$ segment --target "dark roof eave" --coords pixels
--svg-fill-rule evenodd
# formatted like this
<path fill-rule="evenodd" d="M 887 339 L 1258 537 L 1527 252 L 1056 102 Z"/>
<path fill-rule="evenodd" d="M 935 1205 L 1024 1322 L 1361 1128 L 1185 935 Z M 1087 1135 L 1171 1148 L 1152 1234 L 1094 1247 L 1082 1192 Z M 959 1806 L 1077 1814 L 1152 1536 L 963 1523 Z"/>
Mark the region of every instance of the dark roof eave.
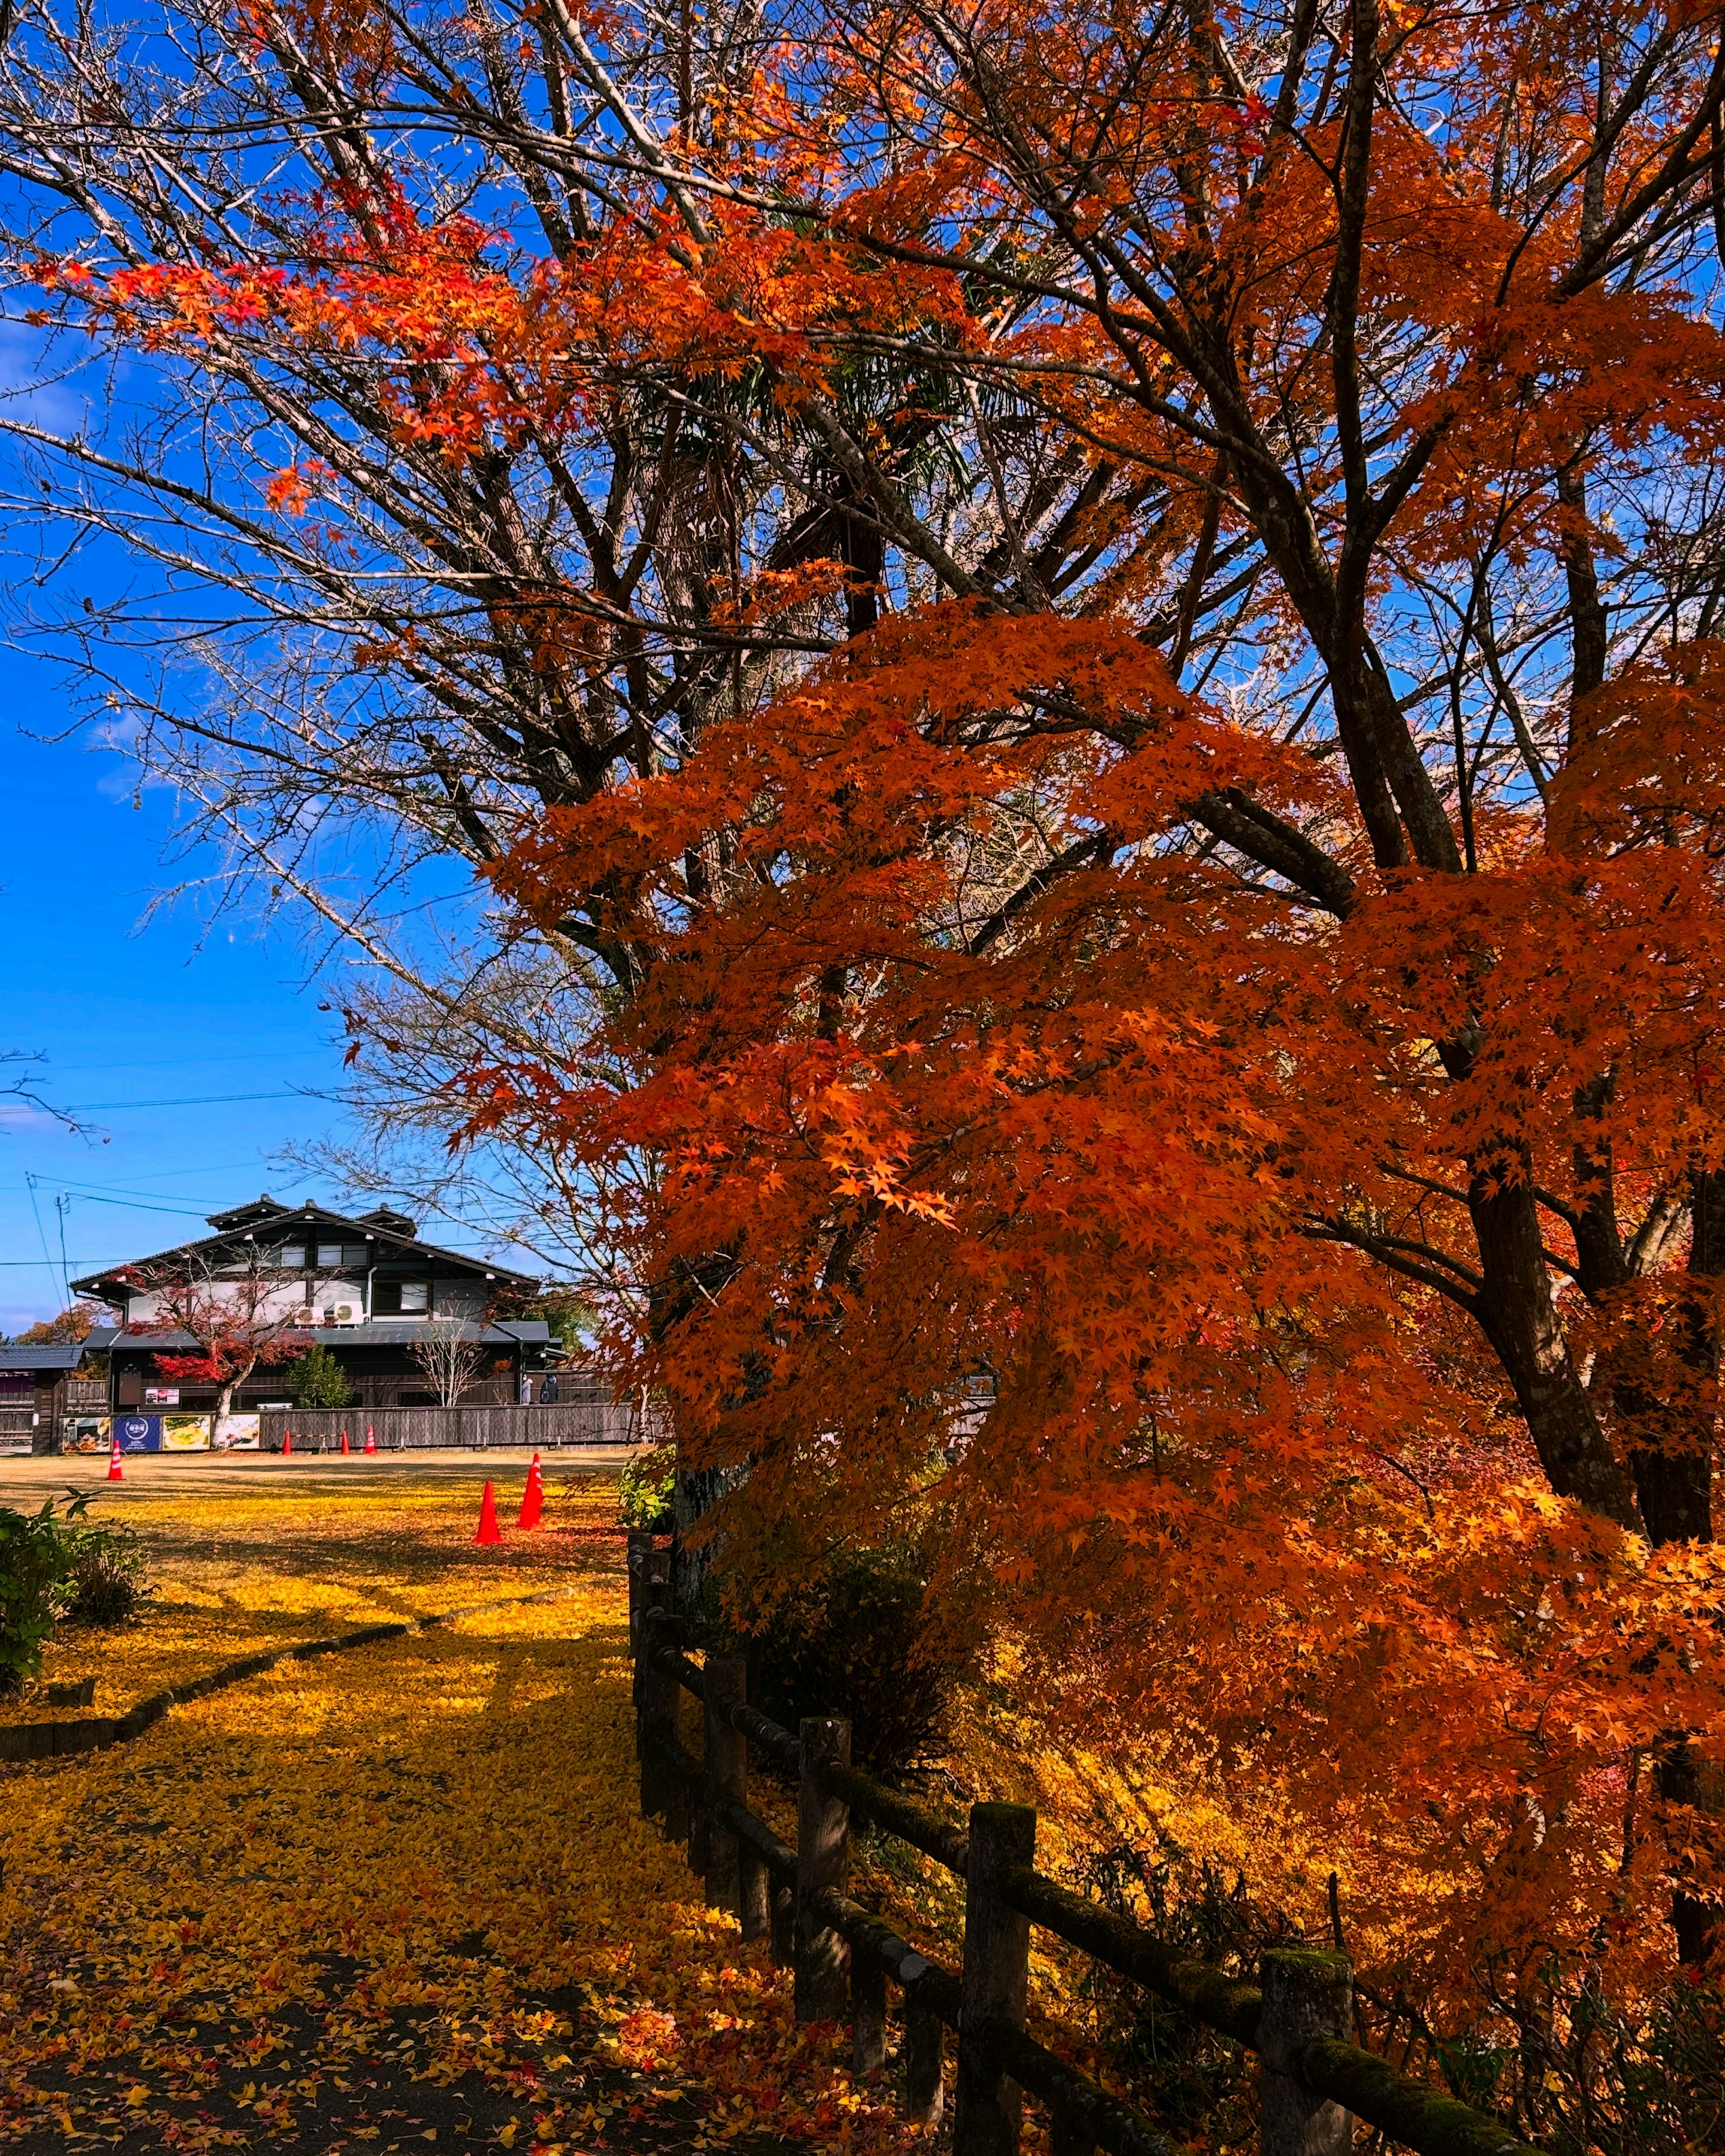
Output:
<path fill-rule="evenodd" d="M 271 1232 L 298 1220 L 314 1225 L 320 1221 L 357 1230 L 364 1239 L 391 1244 L 399 1253 L 436 1258 L 471 1272 L 531 1289 L 539 1285 L 535 1276 L 493 1261 L 479 1260 L 365 1222 L 356 1217 L 338 1214 L 326 1208 L 286 1209 L 268 1221 Z M 230 1229 L 109 1268 L 69 1283 L 75 1292 L 96 1295 L 109 1283 L 126 1286 L 121 1276 L 213 1248 L 232 1247 L 244 1240 L 243 1232 Z"/>

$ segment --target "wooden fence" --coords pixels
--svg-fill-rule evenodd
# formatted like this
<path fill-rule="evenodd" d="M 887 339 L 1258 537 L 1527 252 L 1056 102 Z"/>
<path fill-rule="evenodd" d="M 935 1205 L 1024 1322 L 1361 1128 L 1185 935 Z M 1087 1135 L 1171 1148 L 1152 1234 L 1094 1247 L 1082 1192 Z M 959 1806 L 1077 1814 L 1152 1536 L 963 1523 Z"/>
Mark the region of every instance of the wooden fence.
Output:
<path fill-rule="evenodd" d="M 369 1429 L 380 1451 L 438 1448 L 530 1447 L 541 1450 L 585 1445 L 640 1444 L 658 1435 L 658 1423 L 650 1408 L 644 1419 L 638 1405 L 598 1399 L 547 1405 L 316 1410 L 265 1409 L 259 1414 L 259 1444 L 264 1450 L 280 1451 L 285 1436 L 290 1432 L 295 1452 L 338 1451 L 344 1430 L 354 1450 L 361 1450 Z"/>
<path fill-rule="evenodd" d="M 770 1937 L 774 1958 L 792 1968 L 798 2020 L 850 2021 L 854 2071 L 865 2075 L 886 2063 L 889 1984 L 901 1996 L 902 2099 L 913 2119 L 937 2121 L 945 2104 L 945 2030 L 957 2032 L 953 2156 L 1018 2156 L 1025 2092 L 1050 2112 L 1055 2155 L 1173 2156 L 1173 2143 L 1152 2123 L 1030 2035 L 1026 2026 L 1030 1927 L 1038 1924 L 1260 2059 L 1260 2156 L 1348 2156 L 1358 2118 L 1420 2156 L 1537 2156 L 1507 2125 L 1409 2076 L 1352 2042 L 1353 1973 L 1343 1954 L 1277 1949 L 1264 1953 L 1255 1986 L 1178 1952 L 1146 1930 L 1034 1870 L 1035 1812 L 1009 1803 L 974 1805 L 964 1831 L 850 1767 L 849 1724 L 838 1718 L 805 1718 L 793 1736 L 747 1702 L 747 1664 L 740 1658 L 687 1658 L 683 1624 L 667 1609 L 669 1556 L 644 1532 L 629 1535 L 630 1619 L 642 1812 L 686 1845 L 711 1904 L 737 1914 L 745 1941 Z M 961 1968 L 935 1964 L 847 1894 L 851 1818 L 904 1840 L 966 1881 Z M 798 1776 L 798 1840 L 791 1849 L 746 1807 L 750 1745 Z M 678 1738 L 680 1692 L 704 1703 L 703 1758 L 692 1757 Z"/>

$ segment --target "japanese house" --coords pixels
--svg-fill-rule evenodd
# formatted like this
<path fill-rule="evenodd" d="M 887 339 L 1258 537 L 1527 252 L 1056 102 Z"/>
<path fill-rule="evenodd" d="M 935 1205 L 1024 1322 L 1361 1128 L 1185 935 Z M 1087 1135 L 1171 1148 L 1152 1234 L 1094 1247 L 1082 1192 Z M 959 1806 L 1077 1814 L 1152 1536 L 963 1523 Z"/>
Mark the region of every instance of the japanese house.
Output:
<path fill-rule="evenodd" d="M 196 1353 L 198 1344 L 189 1333 L 162 1329 L 163 1282 L 192 1276 L 212 1299 L 228 1292 L 252 1324 L 272 1327 L 296 1353 L 314 1342 L 328 1349 L 342 1370 L 359 1409 L 433 1405 L 439 1397 L 413 1348 L 432 1322 L 459 1323 L 480 1351 L 477 1373 L 462 1399 L 471 1404 L 536 1398 L 562 1353 L 543 1319 L 501 1317 L 497 1312 L 531 1296 L 539 1285 L 531 1276 L 422 1240 L 413 1219 L 385 1208 L 353 1217 L 321 1204 L 282 1205 L 267 1197 L 208 1218 L 213 1235 L 108 1268 L 71 1283 L 75 1291 L 102 1301 L 120 1321 L 90 1342 L 108 1353 L 111 1412 L 172 1408 L 196 1413 L 215 1406 L 216 1387 L 160 1373 L 157 1356 Z M 287 1400 L 283 1362 L 260 1366 L 242 1386 L 234 1404 L 242 1411 Z"/>

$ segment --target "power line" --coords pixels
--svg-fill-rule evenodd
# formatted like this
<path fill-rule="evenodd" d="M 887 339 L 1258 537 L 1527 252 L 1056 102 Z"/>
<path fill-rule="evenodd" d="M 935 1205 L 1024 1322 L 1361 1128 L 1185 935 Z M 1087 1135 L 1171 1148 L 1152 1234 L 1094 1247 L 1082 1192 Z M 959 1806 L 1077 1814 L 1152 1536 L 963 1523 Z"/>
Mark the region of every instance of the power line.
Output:
<path fill-rule="evenodd" d="M 310 1089 L 290 1089 L 274 1091 L 224 1096 L 199 1096 L 74 1104 L 67 1112 L 83 1113 L 140 1109 L 277 1100 L 323 1099 L 329 1097 Z"/>
<path fill-rule="evenodd" d="M 122 1209 L 167 1214 L 177 1217 L 208 1220 L 208 1210 L 196 1207 L 189 1208 L 118 1196 L 111 1196 L 80 1186 L 70 1186 L 69 1194 L 74 1194 L 83 1202 L 100 1204 Z"/>
<path fill-rule="evenodd" d="M 267 1165 L 254 1155 L 246 1159 L 226 1163 L 203 1163 L 178 1169 L 164 1168 L 151 1172 L 151 1180 L 179 1179 L 188 1177 L 209 1177 L 245 1170 L 269 1173 Z M 154 1198 L 162 1194 L 141 1191 L 132 1185 L 75 1185 L 69 1188 L 86 1192 L 114 1193 Z"/>
<path fill-rule="evenodd" d="M 293 1056 L 332 1054 L 333 1050 L 320 1046 L 288 1047 L 199 1057 L 197 1061 L 206 1066 L 263 1060 L 278 1061 Z M 73 1075 L 131 1070 L 158 1070 L 162 1067 L 160 1056 L 96 1065 L 56 1065 L 49 1058 L 44 1065 L 49 1075 L 62 1079 Z"/>
<path fill-rule="evenodd" d="M 54 1276 L 54 1267 L 36 1198 L 36 1177 L 30 1172 L 25 1171 L 25 1179 L 28 1198 L 43 1250 L 44 1262 L 51 1281 Z M 15 1263 L 28 1262 L 33 1267 L 33 1261 L 9 1261 Z"/>

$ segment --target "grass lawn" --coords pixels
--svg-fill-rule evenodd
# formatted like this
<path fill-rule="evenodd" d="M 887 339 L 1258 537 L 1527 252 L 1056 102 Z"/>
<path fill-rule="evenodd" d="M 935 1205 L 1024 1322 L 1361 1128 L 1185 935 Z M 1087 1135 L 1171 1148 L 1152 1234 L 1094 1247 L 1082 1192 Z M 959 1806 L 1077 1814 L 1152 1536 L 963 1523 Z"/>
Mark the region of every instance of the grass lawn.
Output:
<path fill-rule="evenodd" d="M 546 1527 L 490 1551 L 472 1547 L 482 1472 L 264 1468 L 133 1479 L 120 1514 L 150 1539 L 163 1591 L 141 1623 L 118 1635 L 70 1635 L 53 1648 L 49 1676 L 97 1676 L 99 1712 L 270 1644 L 560 1588 L 560 1597 L 283 1669 L 172 1712 L 136 1743 L 83 1758 L 0 1770 L 0 2148 L 42 2152 L 99 2147 L 382 2151 L 492 2146 L 552 2153 L 786 2143 L 891 2149 L 916 2138 L 839 2071 L 839 2032 L 793 2027 L 787 1979 L 702 1902 L 680 1854 L 636 1818 L 624 1588 L 613 1477 L 578 1474 L 551 1458 Z M 519 1496 L 519 1475 L 499 1491 L 506 1531 Z"/>

